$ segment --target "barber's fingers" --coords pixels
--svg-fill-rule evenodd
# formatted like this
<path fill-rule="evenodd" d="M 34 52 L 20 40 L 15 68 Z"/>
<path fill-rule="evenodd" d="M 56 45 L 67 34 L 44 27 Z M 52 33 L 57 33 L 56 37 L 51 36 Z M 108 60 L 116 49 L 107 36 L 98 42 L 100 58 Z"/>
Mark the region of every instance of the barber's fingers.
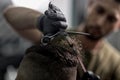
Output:
<path fill-rule="evenodd" d="M 45 11 L 45 14 L 48 18 L 59 21 L 65 21 L 66 23 L 66 17 L 65 19 L 64 15 L 60 9 L 54 5 L 50 3 L 49 4 L 49 9 Z"/>
<path fill-rule="evenodd" d="M 61 13 L 55 13 L 48 10 L 46 10 L 45 13 L 46 16 L 51 19 L 58 21 L 65 21 L 66 23 L 66 19 L 65 16 Z"/>
<path fill-rule="evenodd" d="M 49 5 L 49 9 L 53 10 L 54 11 L 60 11 L 61 13 L 61 10 L 50 2 Z"/>
<path fill-rule="evenodd" d="M 57 21 L 55 22 L 54 22 L 51 24 L 55 27 L 59 27 L 59 29 L 66 29 L 68 25 L 67 24 L 66 22 L 61 21 Z"/>

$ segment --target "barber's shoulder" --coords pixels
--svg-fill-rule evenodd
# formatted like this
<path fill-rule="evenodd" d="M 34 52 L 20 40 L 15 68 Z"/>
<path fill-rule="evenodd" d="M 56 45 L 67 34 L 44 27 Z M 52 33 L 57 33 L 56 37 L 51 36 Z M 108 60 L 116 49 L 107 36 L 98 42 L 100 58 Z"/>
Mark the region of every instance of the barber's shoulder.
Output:
<path fill-rule="evenodd" d="M 104 51 L 106 52 L 104 53 L 112 56 L 112 58 L 118 59 L 116 58 L 120 58 L 120 52 L 112 46 L 109 42 L 104 40 L 103 43 L 104 43 L 103 50 Z"/>

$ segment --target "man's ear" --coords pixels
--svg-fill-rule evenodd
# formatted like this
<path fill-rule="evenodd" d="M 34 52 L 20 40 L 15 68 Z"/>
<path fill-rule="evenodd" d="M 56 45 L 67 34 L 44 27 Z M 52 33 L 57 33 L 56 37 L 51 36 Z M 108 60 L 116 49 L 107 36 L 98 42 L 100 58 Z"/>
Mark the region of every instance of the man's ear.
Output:
<path fill-rule="evenodd" d="M 120 30 L 120 24 L 118 29 Z"/>
<path fill-rule="evenodd" d="M 120 21 L 119 19 L 118 26 L 118 30 L 120 30 Z"/>
<path fill-rule="evenodd" d="M 120 31 L 120 20 L 119 22 L 118 28 Z"/>
<path fill-rule="evenodd" d="M 115 33 L 116 32 L 120 30 L 120 20 L 117 25 L 116 23 L 116 27 L 114 29 Z"/>

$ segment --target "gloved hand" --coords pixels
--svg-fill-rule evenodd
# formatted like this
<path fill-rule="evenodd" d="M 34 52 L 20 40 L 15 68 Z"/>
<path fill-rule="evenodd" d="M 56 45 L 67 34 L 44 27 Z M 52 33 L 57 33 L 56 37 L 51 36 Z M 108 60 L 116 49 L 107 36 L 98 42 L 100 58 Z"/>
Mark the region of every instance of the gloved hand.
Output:
<path fill-rule="evenodd" d="M 66 20 L 63 13 L 62 13 L 60 9 L 53 5 L 54 4 L 49 3 L 49 9 L 45 11 L 45 14 L 39 17 L 39 23 L 38 21 L 39 25 L 38 23 L 38 28 L 42 31 L 44 35 L 50 36 L 56 33 L 61 30 L 65 30 L 67 27 Z"/>
<path fill-rule="evenodd" d="M 90 71 L 88 71 L 84 73 L 82 79 L 83 80 L 100 80 L 100 77 L 96 75 L 92 72 Z"/>

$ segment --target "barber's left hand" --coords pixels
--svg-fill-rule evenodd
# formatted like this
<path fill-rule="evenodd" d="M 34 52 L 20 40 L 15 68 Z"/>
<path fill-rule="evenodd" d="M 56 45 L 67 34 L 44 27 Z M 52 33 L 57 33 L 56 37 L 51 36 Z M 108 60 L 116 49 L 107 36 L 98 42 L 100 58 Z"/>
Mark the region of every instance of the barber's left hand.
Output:
<path fill-rule="evenodd" d="M 44 16 L 40 16 L 40 20 L 39 21 L 40 26 L 37 27 L 42 31 L 44 35 L 46 35 L 50 36 L 60 31 L 61 30 L 65 30 L 67 28 L 66 19 L 64 16 L 64 15 L 60 9 L 54 5 L 50 3 L 49 2 L 49 6 L 48 10 L 45 11 L 45 14 L 42 15 Z"/>

